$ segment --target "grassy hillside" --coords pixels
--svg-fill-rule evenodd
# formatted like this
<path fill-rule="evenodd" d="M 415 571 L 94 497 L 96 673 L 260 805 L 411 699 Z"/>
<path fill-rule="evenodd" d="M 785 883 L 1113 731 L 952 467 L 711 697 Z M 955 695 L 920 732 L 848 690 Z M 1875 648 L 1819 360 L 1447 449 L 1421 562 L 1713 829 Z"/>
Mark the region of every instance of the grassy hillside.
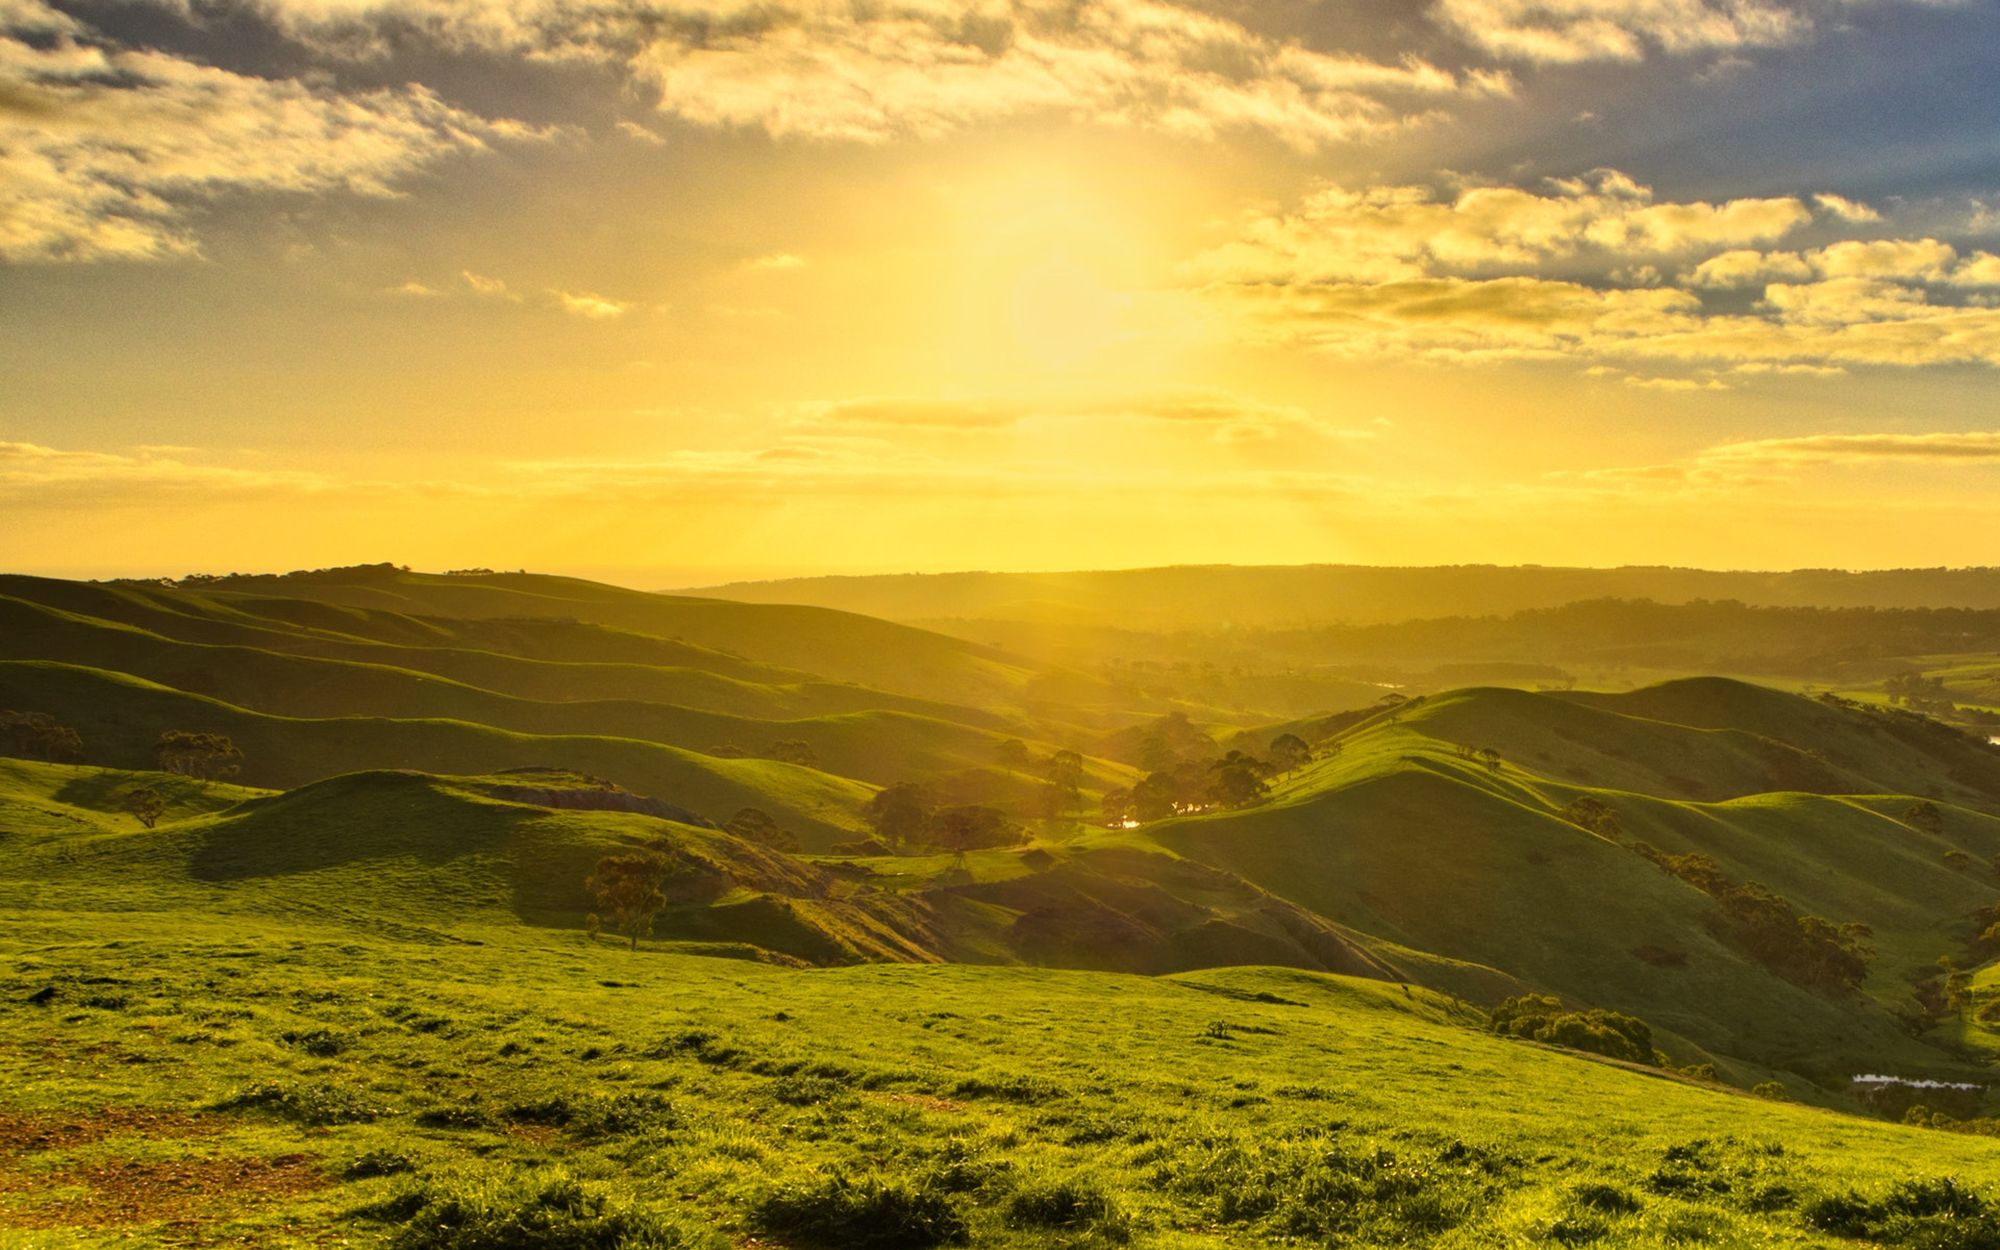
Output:
<path fill-rule="evenodd" d="M 256 612 L 258 600 L 299 600 L 413 616 L 468 620 L 568 620 L 657 639 L 674 640 L 897 693 L 956 702 L 1013 703 L 1034 675 L 1031 666 L 990 648 L 869 617 L 808 606 L 745 604 L 647 593 L 573 579 L 528 574 L 436 575 L 396 571 L 385 566 L 284 577 L 233 577 L 212 582 L 203 592 L 222 606 Z"/>
<path fill-rule="evenodd" d="M 0 635 L 0 657 L 55 660 L 110 669 L 259 711 L 315 718 L 364 716 L 465 721 L 528 734 L 636 738 L 698 751 L 726 744 L 756 754 L 778 741 L 804 741 L 827 771 L 883 785 L 907 777 L 991 764 L 1004 734 L 931 716 L 874 707 L 798 719 L 759 718 L 633 699 L 528 700 L 392 665 L 313 658 L 255 648 L 181 643 L 142 630 L 69 617 L 51 618 L 27 608 L 10 616 L 7 601 L 0 601 L 0 625 L 25 624 Z M 783 692 L 764 686 L 774 704 Z"/>
<path fill-rule="evenodd" d="M 1975 1246 L 2000 1168 L 1986 1139 L 1852 1119 L 1494 1037 L 1443 998 L 1325 975 L 1248 968 L 1165 979 L 1024 969 L 876 966 L 810 974 L 738 961 L 592 947 L 571 936 L 520 938 L 474 923 L 386 934 L 325 919 L 77 909 L 28 913 L 0 933 L 0 994 L 45 1001 L 0 1013 L 0 1237 L 16 1245 L 339 1244 L 425 1250 L 486 1246 L 1139 1246 L 1197 1250 L 1265 1244 Z"/>
<path fill-rule="evenodd" d="M 168 660 L 191 681 L 216 683 L 251 652 L 316 658 L 419 673 L 531 700 L 638 699 L 748 717 L 778 719 L 883 708 L 995 726 L 1008 723 L 987 711 L 823 680 L 796 670 L 755 663 L 709 648 L 556 620 L 465 621 L 333 608 L 304 600 L 242 600 L 241 609 L 221 607 L 202 595 L 176 590 L 100 586 L 40 579 L 0 578 L 0 608 L 0 642 L 7 658 L 56 659 L 107 666 L 115 660 L 156 663 L 169 642 L 214 649 Z M 354 629 L 353 634 L 324 628 L 330 623 Z"/>
<path fill-rule="evenodd" d="M 228 734 L 243 750 L 242 780 L 261 786 L 292 787 L 341 773 L 391 768 L 474 775 L 521 767 L 556 767 L 594 774 L 721 822 L 743 806 L 763 807 L 803 838 L 820 845 L 851 835 L 869 789 L 813 769 L 762 759 L 721 759 L 652 742 L 595 735 L 536 736 L 456 720 L 373 717 L 309 718 L 273 716 L 103 670 L 37 662 L 0 662 L 0 707 L 60 707 L 92 746 L 93 757 L 118 767 L 139 768 L 152 764 L 152 745 L 162 731 L 175 728 Z"/>
<path fill-rule="evenodd" d="M 1223 867 L 1336 922 L 1419 949 L 1500 969 L 1544 990 L 1641 1016 L 1715 1055 L 1832 1079 L 1871 1063 L 1961 1070 L 1963 1058 L 1908 1035 L 1899 1018 L 1913 1009 L 1912 977 L 1933 970 L 1940 954 L 1967 958 L 1975 911 L 2000 893 L 1990 858 L 2000 847 L 2000 820 L 1979 805 L 2000 756 L 1955 736 L 1910 735 L 1875 714 L 1725 683 L 1670 687 L 1612 699 L 1479 689 L 1422 701 L 1348 731 L 1339 753 L 1288 777 L 1265 806 L 1162 823 L 1151 835 L 1177 852 Z M 1808 914 L 1870 926 L 1873 957 L 1862 994 L 1834 995 L 1789 981 L 1718 931 L 1715 900 L 1633 850 L 1641 842 L 1670 854 L 1709 853 L 1733 881 L 1762 883 Z M 1973 805 L 1945 806 L 1942 832 L 1926 832 L 1898 817 L 1916 800 L 1893 783 L 1926 783 L 1960 769 L 1950 789 Z M 1611 833 L 1578 827 L 1565 812 L 1583 794 L 1615 814 Z M 1835 792 L 1848 782 L 1858 798 L 1777 792 L 1799 770 Z M 1706 727 L 1660 720 L 1688 700 L 1709 712 Z M 1460 744 L 1504 747 L 1497 769 L 1459 756 Z M 1715 727 L 1735 714 L 1748 728 Z"/>

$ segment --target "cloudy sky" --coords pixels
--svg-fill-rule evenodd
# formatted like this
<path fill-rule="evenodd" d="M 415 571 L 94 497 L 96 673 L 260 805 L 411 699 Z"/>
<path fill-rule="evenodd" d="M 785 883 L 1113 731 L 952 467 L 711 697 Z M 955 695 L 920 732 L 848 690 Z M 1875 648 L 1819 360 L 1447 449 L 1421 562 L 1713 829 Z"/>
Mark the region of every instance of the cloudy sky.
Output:
<path fill-rule="evenodd" d="M 295 567 L 387 559 L 428 567 L 541 567 L 658 586 L 802 571 L 1098 567 L 1212 561 L 1671 563 L 1750 567 L 2000 564 L 2000 4 L 1965 0 L 0 0 L 0 566 L 97 575 Z"/>

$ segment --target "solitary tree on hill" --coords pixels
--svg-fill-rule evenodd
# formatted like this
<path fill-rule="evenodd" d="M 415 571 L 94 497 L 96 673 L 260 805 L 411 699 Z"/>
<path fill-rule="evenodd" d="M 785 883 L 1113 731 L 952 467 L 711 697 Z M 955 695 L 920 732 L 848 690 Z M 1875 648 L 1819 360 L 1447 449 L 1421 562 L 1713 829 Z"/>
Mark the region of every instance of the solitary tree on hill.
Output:
<path fill-rule="evenodd" d="M 123 809 L 133 816 L 147 829 L 154 828 L 167 807 L 167 800 L 161 792 L 149 786 L 140 786 L 128 792 L 123 799 Z"/>
<path fill-rule="evenodd" d="M 661 887 L 668 873 L 668 863 L 660 856 L 648 850 L 603 857 L 585 884 L 593 896 L 600 912 L 609 916 L 615 929 L 629 938 L 629 949 L 636 950 L 639 938 L 649 933 L 656 917 L 668 901 Z"/>
<path fill-rule="evenodd" d="M 214 780 L 236 775 L 244 761 L 243 753 L 230 738 L 224 734 L 175 730 L 163 733 L 155 745 L 155 755 L 161 770 L 204 780 Z"/>
<path fill-rule="evenodd" d="M 1305 740 L 1295 734 L 1285 733 L 1274 738 L 1269 745 L 1270 761 L 1279 772 L 1289 772 L 1311 761 L 1312 750 Z"/>

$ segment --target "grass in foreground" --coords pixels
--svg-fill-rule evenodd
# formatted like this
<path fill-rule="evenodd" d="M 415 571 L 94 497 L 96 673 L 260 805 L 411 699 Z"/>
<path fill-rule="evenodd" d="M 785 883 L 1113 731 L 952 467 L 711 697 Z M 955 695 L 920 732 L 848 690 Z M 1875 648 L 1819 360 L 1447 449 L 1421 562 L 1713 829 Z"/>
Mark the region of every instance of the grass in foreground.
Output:
<path fill-rule="evenodd" d="M 875 966 L 814 972 L 645 950 L 636 955 L 534 931 L 466 926 L 423 942 L 198 912 L 32 913 L 1 936 L 0 1247 L 371 1244 L 412 1250 L 785 1245 L 798 1247 L 1384 1245 L 1843 1245 L 1850 1239 L 1936 1247 L 1993 1246 L 2000 1226 L 1982 1194 L 2000 1180 L 2000 1150 L 1991 1141 L 1874 1122 L 1759 1099 L 1493 1037 L 1441 999 L 1387 985 L 1277 969 L 1219 970 L 1166 979 L 1006 968 Z"/>

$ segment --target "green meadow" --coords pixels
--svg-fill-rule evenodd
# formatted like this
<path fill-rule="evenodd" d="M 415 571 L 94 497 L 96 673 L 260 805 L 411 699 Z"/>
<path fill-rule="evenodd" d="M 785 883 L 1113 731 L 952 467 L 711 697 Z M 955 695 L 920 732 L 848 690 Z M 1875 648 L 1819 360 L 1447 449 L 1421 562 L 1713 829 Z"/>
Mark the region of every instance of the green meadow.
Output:
<path fill-rule="evenodd" d="M 375 1246 L 428 1250 L 1001 1246 L 2000 1246 L 2000 1148 L 1989 1087 L 2000 1046 L 2000 754 L 1981 735 L 1907 707 L 1693 675 L 1619 692 L 1480 686 L 1405 691 L 1309 716 L 1220 710 L 1100 666 L 1063 664 L 835 610 L 669 598 L 528 575 L 429 576 L 382 568 L 170 584 L 86 584 L 10 577 L 0 588 L 0 708 L 67 726 L 74 741 L 11 720 L 0 780 L 0 1247 L 148 1245 Z M 601 881 L 620 857 L 650 865 L 658 898 L 625 930 Z M 163 733 L 225 735 L 239 755 L 208 769 L 161 749 Z"/>

